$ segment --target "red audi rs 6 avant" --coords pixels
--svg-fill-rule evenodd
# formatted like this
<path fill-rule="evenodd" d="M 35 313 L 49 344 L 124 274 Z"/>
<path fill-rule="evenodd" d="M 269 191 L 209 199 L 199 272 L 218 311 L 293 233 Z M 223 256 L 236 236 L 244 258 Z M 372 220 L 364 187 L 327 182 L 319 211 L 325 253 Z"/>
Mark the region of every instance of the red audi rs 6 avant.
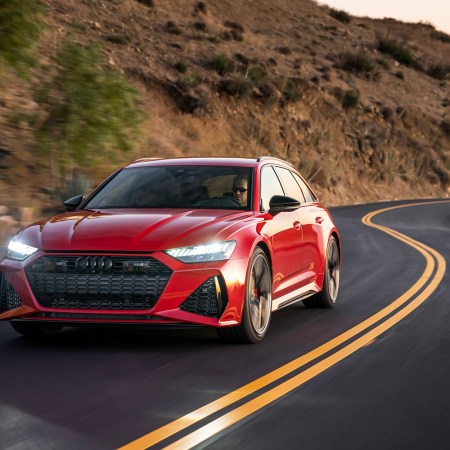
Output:
<path fill-rule="evenodd" d="M 65 201 L 66 212 L 28 226 L 12 238 L 0 267 L 0 319 L 8 320 L 16 331 L 26 336 L 50 336 L 67 326 L 96 325 L 196 325 L 216 327 L 220 337 L 235 342 L 259 342 L 267 333 L 272 312 L 301 300 L 306 306 L 333 307 L 338 296 L 341 254 L 339 234 L 328 211 L 319 201 L 309 186 L 290 164 L 272 157 L 260 157 L 256 159 L 223 158 L 141 159 L 116 172 L 101 184 L 89 197 L 78 196 Z"/>

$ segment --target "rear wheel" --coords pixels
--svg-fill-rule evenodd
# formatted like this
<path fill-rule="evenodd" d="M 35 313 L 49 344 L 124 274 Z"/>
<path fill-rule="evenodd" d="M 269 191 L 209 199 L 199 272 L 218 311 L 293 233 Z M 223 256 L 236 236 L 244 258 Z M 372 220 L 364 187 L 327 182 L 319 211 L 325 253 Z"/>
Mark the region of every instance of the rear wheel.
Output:
<path fill-rule="evenodd" d="M 324 271 L 324 278 L 322 291 L 302 301 L 306 307 L 331 308 L 335 306 L 338 294 L 340 281 L 340 258 L 338 245 L 335 237 L 331 236 L 328 243 L 326 257 L 326 261 Z"/>
<path fill-rule="evenodd" d="M 42 338 L 49 337 L 53 336 L 61 331 L 63 327 L 60 325 L 32 323 L 24 322 L 18 322 L 12 321 L 10 323 L 13 329 L 20 334 L 26 337 L 33 338 Z"/>
<path fill-rule="evenodd" d="M 267 332 L 270 323 L 272 303 L 272 276 L 270 267 L 266 254 L 258 247 L 254 253 L 250 262 L 246 283 L 246 291 L 241 324 L 237 326 L 225 328 L 217 328 L 217 333 L 222 339 L 233 342 L 248 343 L 256 343 L 262 340 Z"/>

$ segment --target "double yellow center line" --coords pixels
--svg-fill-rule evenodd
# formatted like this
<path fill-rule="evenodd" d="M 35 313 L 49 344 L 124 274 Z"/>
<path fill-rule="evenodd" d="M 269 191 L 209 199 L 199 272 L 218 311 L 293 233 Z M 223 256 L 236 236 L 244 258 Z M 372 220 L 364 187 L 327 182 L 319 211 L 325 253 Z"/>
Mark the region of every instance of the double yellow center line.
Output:
<path fill-rule="evenodd" d="M 201 427 L 193 431 L 166 447 L 168 449 L 187 449 L 199 444 L 278 399 L 334 365 L 359 349 L 369 344 L 380 335 L 403 319 L 427 299 L 435 290 L 444 276 L 446 268 L 445 260 L 441 254 L 426 245 L 390 228 L 373 223 L 372 219 L 377 215 L 392 210 L 415 206 L 445 203 L 445 201 L 417 203 L 395 206 L 374 211 L 363 217 L 362 222 L 366 225 L 380 230 L 412 247 L 422 254 L 426 261 L 426 266 L 421 276 L 406 292 L 380 311 L 342 334 L 298 358 L 228 394 L 124 446 L 119 450 L 135 450 L 146 449 L 205 419 L 231 405 L 264 388 L 333 350 L 368 329 L 368 331 L 338 350 L 314 364 L 312 366 Z M 386 319 L 375 327 L 370 328 L 382 320 Z M 420 292 L 412 301 L 408 303 L 418 292 Z"/>

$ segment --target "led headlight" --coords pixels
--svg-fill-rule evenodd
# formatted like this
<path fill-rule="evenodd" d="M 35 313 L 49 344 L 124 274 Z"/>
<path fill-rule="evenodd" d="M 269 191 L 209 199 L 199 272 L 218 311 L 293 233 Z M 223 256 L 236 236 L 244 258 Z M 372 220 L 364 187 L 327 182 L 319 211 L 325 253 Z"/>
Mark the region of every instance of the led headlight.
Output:
<path fill-rule="evenodd" d="M 19 240 L 17 238 L 13 238 L 9 243 L 6 253 L 5 257 L 13 260 L 22 261 L 30 256 L 39 249 L 25 244 L 24 244 Z"/>
<path fill-rule="evenodd" d="M 236 245 L 236 241 L 232 240 L 228 241 L 224 241 L 200 245 L 171 249 L 164 252 L 182 262 L 187 263 L 205 262 L 214 261 L 225 260 L 229 259 Z"/>

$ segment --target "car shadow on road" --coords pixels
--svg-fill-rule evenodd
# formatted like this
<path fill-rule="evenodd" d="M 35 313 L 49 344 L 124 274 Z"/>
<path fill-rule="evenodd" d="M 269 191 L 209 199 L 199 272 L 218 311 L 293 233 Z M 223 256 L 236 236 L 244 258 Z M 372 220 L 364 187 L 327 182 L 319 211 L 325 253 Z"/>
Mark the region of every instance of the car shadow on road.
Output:
<path fill-rule="evenodd" d="M 92 327 L 66 327 L 57 335 L 46 338 L 28 338 L 17 335 L 13 330 L 8 330 L 7 336 L 0 332 L 3 351 L 29 351 L 33 349 L 44 351 L 68 351 L 76 353 L 80 351 L 101 352 L 113 352 L 130 351 L 134 353 L 154 351 L 171 350 L 183 353 L 191 351 L 201 351 L 222 348 L 239 349 L 246 348 L 259 347 L 263 348 L 289 345 L 293 340 L 297 345 L 303 343 L 320 343 L 325 337 L 322 331 L 323 327 L 329 330 L 334 322 L 340 322 L 341 313 L 334 311 L 307 309 L 302 306 L 294 305 L 273 314 L 269 331 L 264 340 L 255 346 L 251 344 L 241 345 L 222 341 L 217 335 L 214 329 L 206 327 L 172 328 L 161 327 L 157 328 L 115 327 L 108 326 Z"/>

